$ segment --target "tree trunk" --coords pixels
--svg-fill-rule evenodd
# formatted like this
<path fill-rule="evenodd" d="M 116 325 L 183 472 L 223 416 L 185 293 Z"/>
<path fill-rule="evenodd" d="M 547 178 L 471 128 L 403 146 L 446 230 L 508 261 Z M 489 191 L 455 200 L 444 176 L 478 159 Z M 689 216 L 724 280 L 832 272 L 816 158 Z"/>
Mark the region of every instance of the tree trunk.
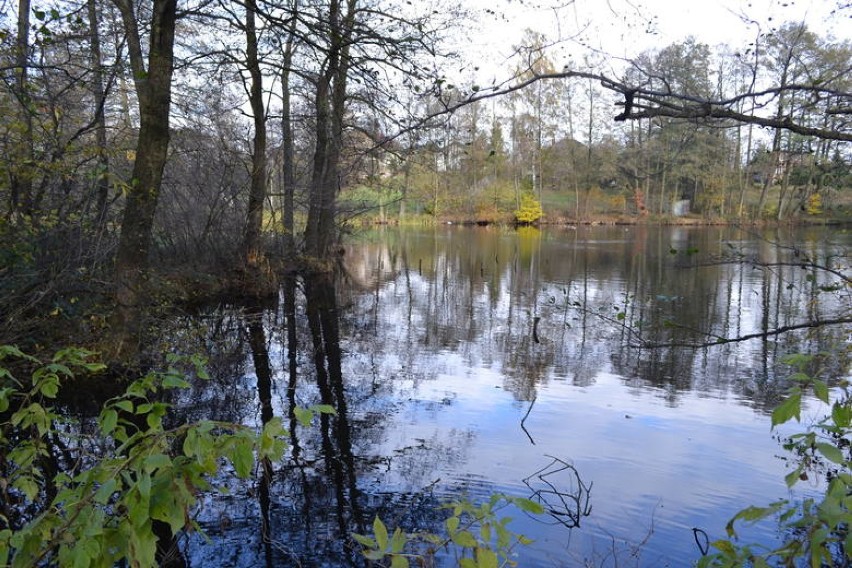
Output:
<path fill-rule="evenodd" d="M 253 117 L 254 131 L 251 180 L 243 245 L 243 266 L 251 274 L 257 271 L 262 256 L 261 245 L 261 234 L 263 218 L 263 209 L 267 193 L 266 149 L 267 137 L 263 95 L 262 76 L 259 64 L 256 23 L 256 12 L 257 8 L 255 0 L 246 0 L 246 64 L 251 80 L 249 96 Z"/>
<path fill-rule="evenodd" d="M 29 19 L 31 8 L 30 0 L 19 0 L 15 57 L 16 76 L 15 81 L 15 94 L 20 105 L 21 137 L 17 145 L 15 154 L 10 161 L 10 196 L 9 214 L 22 213 L 28 216 L 32 215 L 32 183 L 34 152 L 32 111 L 30 102 L 28 81 L 29 61 Z"/>
<path fill-rule="evenodd" d="M 159 196 L 169 141 L 169 119 L 175 24 L 176 20 L 176 0 L 153 0 L 147 72 L 144 66 L 139 31 L 131 0 L 114 0 L 121 13 L 126 32 L 140 110 L 140 127 L 131 184 L 124 209 L 122 227 L 115 263 L 118 336 L 115 354 L 120 357 L 136 355 L 136 349 L 133 343 L 138 340 L 139 311 L 144 294 L 143 286 L 148 262 L 154 216 Z"/>
<path fill-rule="evenodd" d="M 331 0 L 329 8 L 329 34 L 330 42 L 325 69 L 318 79 L 315 103 L 317 136 L 312 176 L 311 192 L 305 239 L 305 249 L 308 256 L 317 259 L 327 259 L 331 254 L 336 238 L 336 200 L 340 182 L 340 162 L 346 95 L 347 76 L 349 71 L 349 45 L 354 23 L 356 0 L 347 0 L 345 16 L 341 12 L 342 4 L 341 0 Z"/>
<path fill-rule="evenodd" d="M 91 36 L 91 52 L 90 57 L 92 72 L 92 93 L 95 105 L 97 168 L 97 177 L 95 183 L 95 191 L 96 203 L 95 220 L 96 226 L 99 231 L 105 227 L 108 211 L 109 184 L 107 176 L 109 167 L 107 152 L 107 135 L 104 109 L 105 99 L 105 92 L 103 76 L 98 14 L 96 0 L 87 0 L 87 10 Z"/>
<path fill-rule="evenodd" d="M 295 50 L 295 30 L 297 19 L 293 18 L 283 56 L 282 83 L 282 151 L 283 155 L 282 172 L 284 202 L 283 207 L 283 225 L 285 233 L 285 258 L 291 258 L 295 256 L 294 200 L 295 196 L 295 167 L 294 132 L 291 109 L 290 88 L 291 67 Z M 293 12 L 298 12 L 298 3 L 294 1 Z"/>

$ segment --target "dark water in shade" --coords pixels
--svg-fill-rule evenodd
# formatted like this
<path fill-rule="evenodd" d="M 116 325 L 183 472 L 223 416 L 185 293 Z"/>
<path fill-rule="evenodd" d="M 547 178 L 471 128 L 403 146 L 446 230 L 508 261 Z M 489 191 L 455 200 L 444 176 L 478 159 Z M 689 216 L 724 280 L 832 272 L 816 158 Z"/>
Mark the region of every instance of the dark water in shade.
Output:
<path fill-rule="evenodd" d="M 207 497 L 198 518 L 210 538 L 185 537 L 187 561 L 194 566 L 357 566 L 363 563 L 346 539 L 353 532 L 368 532 L 375 515 L 406 529 L 438 530 L 446 513 L 436 507 L 444 500 L 464 496 L 475 501 L 497 492 L 526 497 L 545 496 L 552 515 L 534 520 L 512 509 L 513 528 L 535 539 L 534 545 L 515 549 L 519 566 L 687 566 L 700 556 L 691 529 L 702 528 L 712 539 L 723 537 L 725 523 L 740 508 L 786 497 L 784 452 L 770 430 L 768 413 L 784 391 L 789 371 L 777 359 L 790 352 L 837 351 L 848 344 L 848 328 L 835 326 L 703 348 L 673 347 L 638 349 L 639 345 L 703 343 L 831 318 L 849 312 L 846 292 L 829 291 L 832 277 L 801 268 L 803 259 L 845 267 L 850 235 L 841 229 L 777 230 L 756 234 L 733 228 L 586 227 L 547 231 L 443 227 L 428 230 L 388 231 L 358 235 L 347 245 L 343 271 L 334 278 L 284 283 L 278 300 L 264 306 L 220 306 L 178 321 L 170 341 L 205 347 L 210 354 L 212 378 L 178 401 L 187 419 L 215 418 L 255 425 L 278 415 L 292 430 L 290 457 L 243 485 L 227 481 L 231 495 Z M 337 416 L 316 418 L 310 429 L 295 425 L 292 408 L 323 402 L 336 407 Z M 770 522 L 743 531 L 744 537 L 772 543 L 775 526 Z M 825 373 L 831 378 L 845 373 L 843 362 L 828 360 Z M 807 414 L 820 411 L 812 401 Z"/>

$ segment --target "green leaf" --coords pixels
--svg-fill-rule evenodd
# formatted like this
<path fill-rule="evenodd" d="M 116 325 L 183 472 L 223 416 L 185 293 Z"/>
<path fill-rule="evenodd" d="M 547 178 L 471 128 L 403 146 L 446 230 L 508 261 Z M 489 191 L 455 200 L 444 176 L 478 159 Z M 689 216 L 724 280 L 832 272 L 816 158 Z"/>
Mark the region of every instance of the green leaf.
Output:
<path fill-rule="evenodd" d="M 311 410 L 299 407 L 294 407 L 294 414 L 300 424 L 304 427 L 310 426 L 314 414 Z"/>
<path fill-rule="evenodd" d="M 730 541 L 726 540 L 718 540 L 711 543 L 711 546 L 715 548 L 721 552 L 726 557 L 736 557 L 736 551 L 734 545 Z"/>
<path fill-rule="evenodd" d="M 466 530 L 462 530 L 455 533 L 451 536 L 452 541 L 456 544 L 463 547 L 468 548 L 475 548 L 478 543 L 473 534 Z"/>
<path fill-rule="evenodd" d="M 56 398 L 60 386 L 58 377 L 54 375 L 48 377 L 42 382 L 39 385 L 39 389 L 42 395 L 48 398 Z"/>
<path fill-rule="evenodd" d="M 391 538 L 390 547 L 391 553 L 398 553 L 402 552 L 408 539 L 407 538 L 400 528 L 396 528 Z"/>
<path fill-rule="evenodd" d="M 460 520 L 458 516 L 453 516 L 449 518 L 445 522 L 447 530 L 451 537 L 457 530 L 460 523 Z"/>
<path fill-rule="evenodd" d="M 845 464 L 845 461 L 842 452 L 834 445 L 827 443 L 816 443 L 815 445 L 817 450 L 825 457 L 829 460 L 837 464 L 841 465 Z"/>
<path fill-rule="evenodd" d="M 95 502 L 101 505 L 105 505 L 109 500 L 112 495 L 118 488 L 118 483 L 116 479 L 112 478 L 103 483 L 94 496 Z"/>
<path fill-rule="evenodd" d="M 829 404 L 829 392 L 827 384 L 825 382 L 815 379 L 813 382 L 813 386 L 814 394 L 817 398 L 826 404 Z"/>
<path fill-rule="evenodd" d="M 171 459 L 163 453 L 156 453 L 146 457 L 143 463 L 143 467 L 146 472 L 150 473 L 158 469 L 165 469 L 169 468 L 173 465 Z"/>
<path fill-rule="evenodd" d="M 40 364 L 41 362 L 36 358 L 26 354 L 15 346 L 11 345 L 0 345 L 0 361 L 10 356 L 15 358 L 22 359 L 35 364 Z"/>
<path fill-rule="evenodd" d="M 476 561 L 472 558 L 467 557 L 460 559 L 459 564 L 460 568 L 478 568 Z"/>
<path fill-rule="evenodd" d="M 230 457 L 236 472 L 239 477 L 245 479 L 250 475 L 254 460 L 253 450 L 251 440 L 243 438 L 240 438 L 233 449 Z"/>
<path fill-rule="evenodd" d="M 36 481 L 31 476 L 20 476 L 15 479 L 12 485 L 26 496 L 29 501 L 34 501 L 39 492 L 39 487 Z"/>
<path fill-rule="evenodd" d="M 377 545 L 376 541 L 372 538 L 364 535 L 353 533 L 352 536 L 358 543 L 367 548 L 376 549 Z"/>
<path fill-rule="evenodd" d="M 309 408 L 317 413 L 324 414 L 336 415 L 338 413 L 333 406 L 325 404 L 320 404 L 318 405 L 313 405 Z"/>
<path fill-rule="evenodd" d="M 133 402 L 129 400 L 120 400 L 114 403 L 114 405 L 117 408 L 129 413 L 133 413 L 134 409 Z"/>
<path fill-rule="evenodd" d="M 483 542 L 488 543 L 491 541 L 492 536 L 491 523 L 483 523 L 480 528 L 480 536 Z"/>
<path fill-rule="evenodd" d="M 157 540 L 150 528 L 150 519 L 145 525 L 137 530 L 132 529 L 128 530 L 126 535 L 128 539 L 130 566 L 156 566 L 156 546 Z"/>
<path fill-rule="evenodd" d="M 373 529 L 378 549 L 382 551 L 387 550 L 388 544 L 388 535 L 387 528 L 377 515 L 373 523 Z"/>
<path fill-rule="evenodd" d="M 186 508 L 189 503 L 181 503 L 181 494 L 176 488 L 175 484 L 169 484 L 156 492 L 152 499 L 150 514 L 152 519 L 167 523 L 170 527 L 173 534 L 177 534 L 187 526 L 187 522 Z"/>
<path fill-rule="evenodd" d="M 772 427 L 785 423 L 795 417 L 798 422 L 800 420 L 801 404 L 801 391 L 796 391 L 783 402 L 773 410 L 772 417 Z"/>
<path fill-rule="evenodd" d="M 833 422 L 836 427 L 845 429 L 850 427 L 850 423 L 852 423 L 852 407 L 848 404 L 842 404 L 836 401 L 832 407 L 832 412 L 831 416 Z"/>
<path fill-rule="evenodd" d="M 377 561 L 384 559 L 385 553 L 380 550 L 367 550 L 362 552 L 366 559 Z"/>
<path fill-rule="evenodd" d="M 101 432 L 105 435 L 110 435 L 114 430 L 118 421 L 118 413 L 113 409 L 108 409 L 102 412 L 100 423 Z"/>
<path fill-rule="evenodd" d="M 781 358 L 781 363 L 798 368 L 802 368 L 809 363 L 813 359 L 812 355 L 803 354 L 799 353 L 793 353 L 785 356 Z"/>
<path fill-rule="evenodd" d="M 11 388 L 4 388 L 0 390 L 0 413 L 4 412 L 9 409 L 10 403 L 10 398 L 15 391 Z"/>
<path fill-rule="evenodd" d="M 788 488 L 791 488 L 799 481 L 803 471 L 801 466 L 789 473 L 785 477 L 785 482 Z"/>
<path fill-rule="evenodd" d="M 168 374 L 164 377 L 161 385 L 165 388 L 188 388 L 192 385 L 180 376 Z"/>
<path fill-rule="evenodd" d="M 476 559 L 478 568 L 498 568 L 498 559 L 496 553 L 490 549 L 478 547 L 476 550 Z"/>
<path fill-rule="evenodd" d="M 739 520 L 746 522 L 753 523 L 763 519 L 774 514 L 786 504 L 786 501 L 778 501 L 766 507 L 760 507 L 750 506 L 740 511 L 730 520 L 726 526 L 727 534 L 731 537 L 735 537 L 736 533 L 734 529 L 734 523 Z"/>
<path fill-rule="evenodd" d="M 408 559 L 404 556 L 400 555 L 395 555 L 392 557 L 391 568 L 409 568 L 409 563 Z"/>
<path fill-rule="evenodd" d="M 51 373 L 56 375 L 61 374 L 69 378 L 73 377 L 74 375 L 70 368 L 64 364 L 56 363 L 52 363 L 45 366 L 45 369 Z"/>
<path fill-rule="evenodd" d="M 544 509 L 541 504 L 531 500 L 523 498 L 515 498 L 513 500 L 514 504 L 524 511 L 533 514 L 540 514 L 544 513 Z"/>

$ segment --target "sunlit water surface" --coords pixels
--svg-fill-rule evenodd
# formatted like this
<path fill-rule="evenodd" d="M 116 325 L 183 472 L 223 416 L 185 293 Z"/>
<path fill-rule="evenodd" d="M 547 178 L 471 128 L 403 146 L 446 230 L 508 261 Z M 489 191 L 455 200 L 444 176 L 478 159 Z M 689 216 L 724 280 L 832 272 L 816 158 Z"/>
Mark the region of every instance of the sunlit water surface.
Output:
<path fill-rule="evenodd" d="M 277 415 L 294 431 L 288 459 L 243 485 L 233 485 L 228 497 L 208 497 L 198 519 L 211 538 L 187 537 L 187 558 L 193 566 L 343 566 L 363 563 L 348 538 L 352 532 L 369 533 L 375 515 L 406 530 L 441 530 L 441 502 L 459 497 L 481 502 L 496 492 L 542 500 L 550 514 L 534 518 L 510 508 L 511 527 L 536 541 L 513 551 L 520 566 L 686 566 L 700 557 L 699 541 L 724 537 L 724 525 L 741 508 L 790 496 L 783 479 L 789 469 L 767 414 L 785 390 L 788 371 L 777 359 L 790 352 L 837 351 L 848 339 L 845 328 L 809 330 L 704 348 L 662 346 L 639 350 L 639 345 L 711 342 L 835 316 L 848 308 L 848 298 L 830 289 L 831 277 L 796 266 L 803 258 L 843 267 L 849 235 L 841 230 L 774 231 L 756 234 L 733 228 L 584 227 L 547 231 L 441 227 L 415 231 L 387 231 L 358 235 L 347 245 L 343 272 L 332 281 L 285 283 L 278 301 L 261 307 L 219 306 L 179 323 L 201 329 L 215 379 L 202 385 L 183 402 L 187 418 L 222 418 L 256 425 Z M 322 402 L 334 406 L 339 414 L 300 427 L 292 420 L 292 404 L 304 406 Z M 742 530 L 745 538 L 770 544 L 777 538 L 772 521 Z M 830 360 L 826 372 L 835 378 L 844 372 L 842 364 Z M 438 555 L 437 564 L 452 565 L 453 552 Z M 820 411 L 811 401 L 808 416 Z"/>

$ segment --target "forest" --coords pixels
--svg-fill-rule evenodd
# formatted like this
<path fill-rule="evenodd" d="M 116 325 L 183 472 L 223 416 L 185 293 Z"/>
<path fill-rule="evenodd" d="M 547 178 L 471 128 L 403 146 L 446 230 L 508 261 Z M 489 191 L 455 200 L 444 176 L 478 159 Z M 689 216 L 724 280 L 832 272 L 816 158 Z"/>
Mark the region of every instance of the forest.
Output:
<path fill-rule="evenodd" d="M 733 224 L 755 226 L 846 223 L 852 219 L 852 43 L 793 20 L 760 29 L 746 45 L 709 45 L 691 37 L 620 59 L 590 50 L 573 57 L 560 47 L 578 45 L 579 36 L 555 40 L 542 30 L 525 29 L 508 62 L 471 62 L 458 44 L 476 22 L 500 17 L 497 10 L 479 11 L 452 3 L 396 2 L 392 0 L 17 0 L 0 0 L 0 360 L 16 371 L 33 365 L 71 344 L 95 351 L 106 366 L 89 362 L 90 351 L 65 350 L 33 374 L 33 392 L 0 385 L 0 416 L 7 420 L 10 397 L 55 397 L 59 374 L 108 372 L 112 398 L 100 412 L 100 430 L 130 454 L 149 442 L 171 460 L 161 446 L 199 437 L 184 475 L 198 483 L 217 468 L 202 457 L 215 449 L 247 477 L 251 459 L 278 460 L 284 450 L 271 440 L 284 432 L 277 421 L 254 442 L 238 427 L 215 439 L 197 423 L 163 431 L 159 402 L 136 406 L 136 398 L 184 384 L 177 374 L 144 375 L 165 358 L 157 341 L 160 326 L 181 309 L 221 300 L 277 298 L 280 283 L 295 274 L 332 276 L 351 234 L 369 225 L 560 225 Z M 62 441 L 51 420 L 16 413 L 3 432 L 21 428 Z M 48 491 L 35 476 L 18 480 L 17 495 Z M 155 434 L 138 437 L 123 429 L 144 419 Z M 336 412 L 328 403 L 302 411 L 306 420 Z M 178 533 L 184 522 L 160 510 L 156 519 Z M 337 334 L 336 321 L 314 335 L 318 346 Z M 483 81 L 479 66 L 499 66 L 497 78 Z M 205 374 L 194 354 L 184 354 L 193 374 Z M 0 456 L 0 469 L 5 473 L 24 463 Z M 190 509 L 196 495 L 189 490 L 174 507 Z M 118 422 L 122 411 L 144 408 L 129 423 Z M 304 290 L 334 298 L 334 286 Z M 159 474 L 167 467 L 135 463 L 132 475 L 149 466 Z M 154 539 L 137 545 L 153 558 Z M 848 17 L 849 6 L 837 2 L 837 18 Z M 809 259 L 807 266 L 842 272 Z M 130 384 L 124 396 L 111 389 Z"/>
<path fill-rule="evenodd" d="M 790 22 L 761 32 L 747 47 L 709 46 L 692 39 L 640 53 L 614 70 L 599 58 L 558 60 L 546 35 L 527 29 L 506 74 L 491 85 L 476 85 L 472 67 L 451 44 L 474 16 L 461 9 L 357 1 L 266 3 L 88 1 L 42 5 L 25 0 L 3 10 L 0 32 L 3 77 L 0 191 L 3 249 L 4 327 L 46 306 L 58 307 L 57 287 L 99 288 L 109 281 L 120 312 L 140 303 L 148 268 L 180 267 L 220 274 L 226 269 L 248 274 L 269 266 L 272 257 L 309 260 L 315 268 L 338 251 L 342 232 L 355 221 L 387 223 L 640 222 L 680 219 L 704 222 L 778 221 L 844 219 L 848 208 L 845 190 L 850 185 L 849 120 L 850 43 Z"/>

